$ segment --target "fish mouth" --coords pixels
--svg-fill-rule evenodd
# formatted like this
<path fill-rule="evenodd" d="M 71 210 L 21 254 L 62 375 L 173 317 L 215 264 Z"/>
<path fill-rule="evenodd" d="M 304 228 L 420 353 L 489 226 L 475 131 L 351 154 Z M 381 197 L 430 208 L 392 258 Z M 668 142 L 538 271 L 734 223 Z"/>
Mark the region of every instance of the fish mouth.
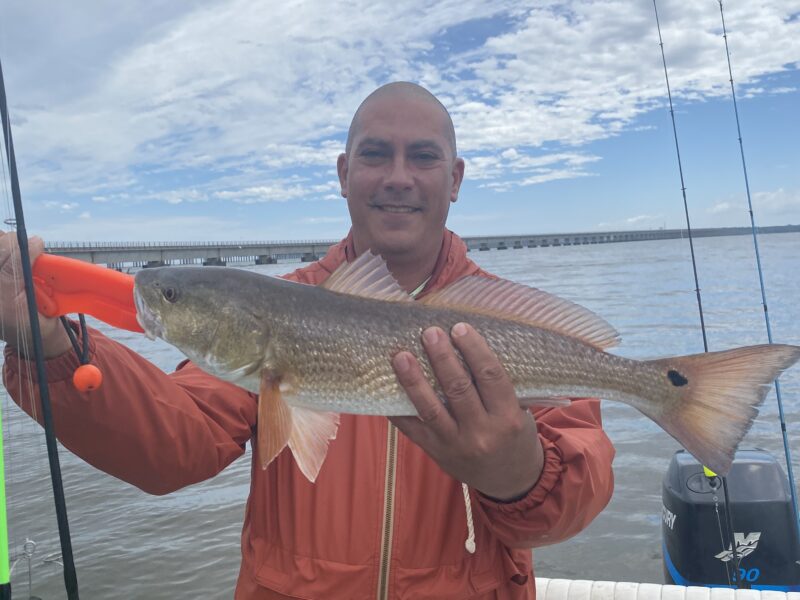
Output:
<path fill-rule="evenodd" d="M 155 312 L 150 309 L 144 300 L 138 286 L 134 286 L 134 300 L 136 308 L 136 317 L 137 321 L 144 331 L 145 335 L 148 339 L 154 340 L 158 337 L 165 339 L 165 329 Z"/>

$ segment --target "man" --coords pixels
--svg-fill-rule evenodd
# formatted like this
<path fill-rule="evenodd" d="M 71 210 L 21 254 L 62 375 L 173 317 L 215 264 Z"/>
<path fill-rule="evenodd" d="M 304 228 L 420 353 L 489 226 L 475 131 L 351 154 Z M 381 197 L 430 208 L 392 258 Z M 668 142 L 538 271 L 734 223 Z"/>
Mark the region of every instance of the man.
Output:
<path fill-rule="evenodd" d="M 403 351 L 392 360 L 397 376 L 420 416 L 385 418 L 344 415 L 316 484 L 308 483 L 286 450 L 264 471 L 254 461 L 242 539 L 242 563 L 235 598 L 245 600 L 276 598 L 534 598 L 530 547 L 560 541 L 586 527 L 611 496 L 613 448 L 602 430 L 598 400 L 577 400 L 568 407 L 530 412 L 520 409 L 507 375 L 481 336 L 467 324 L 457 324 L 451 332 L 432 327 L 423 333 L 423 343 L 447 401 L 446 407 L 424 378 L 416 358 Z M 213 476 L 243 453 L 256 431 L 256 399 L 252 394 L 207 375 L 186 360 L 169 376 L 131 351 L 96 332 L 90 333 L 91 360 L 109 375 L 100 390 L 82 395 L 68 382 L 77 363 L 66 337 L 52 321 L 42 320 L 55 420 L 61 443 L 92 464 L 151 493 L 162 494 Z M 453 124 L 445 108 L 427 90 L 408 82 L 381 86 L 362 103 L 352 121 L 346 147 L 336 166 L 352 220 L 352 232 L 320 261 L 288 275 L 288 279 L 319 285 L 340 265 L 368 249 L 383 256 L 402 287 L 419 298 L 466 275 L 485 274 L 467 258 L 464 242 L 444 227 L 450 203 L 457 200 L 465 162 L 457 156 Z M 4 378 L 18 403 L 31 413 L 31 392 L 15 350 L 7 349 Z M 14 331 L 13 297 L 1 298 L 7 342 L 30 335 L 27 330 Z M 2 272 L 8 278 L 11 237 L 0 239 Z M 469 370 L 463 368 L 455 349 L 463 355 Z"/>

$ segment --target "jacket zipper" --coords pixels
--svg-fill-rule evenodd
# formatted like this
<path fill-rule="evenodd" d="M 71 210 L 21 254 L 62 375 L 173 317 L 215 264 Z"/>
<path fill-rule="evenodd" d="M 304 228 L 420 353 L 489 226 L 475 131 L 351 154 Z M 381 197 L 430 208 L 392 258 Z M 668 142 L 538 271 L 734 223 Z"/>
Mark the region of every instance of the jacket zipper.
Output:
<path fill-rule="evenodd" d="M 386 600 L 388 596 L 392 541 L 395 486 L 397 455 L 398 430 L 389 422 L 387 437 L 387 446 L 385 479 L 383 524 L 380 559 L 380 568 L 377 595 L 378 600 Z"/>

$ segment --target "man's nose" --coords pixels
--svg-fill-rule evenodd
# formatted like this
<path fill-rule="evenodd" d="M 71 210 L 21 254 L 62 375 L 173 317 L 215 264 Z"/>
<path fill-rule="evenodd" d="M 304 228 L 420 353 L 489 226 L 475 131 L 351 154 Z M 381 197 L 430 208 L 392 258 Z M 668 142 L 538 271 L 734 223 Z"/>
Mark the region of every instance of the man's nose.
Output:
<path fill-rule="evenodd" d="M 384 181 L 385 189 L 396 192 L 411 189 L 414 183 L 411 171 L 405 157 L 395 157 L 390 164 L 388 172 Z"/>

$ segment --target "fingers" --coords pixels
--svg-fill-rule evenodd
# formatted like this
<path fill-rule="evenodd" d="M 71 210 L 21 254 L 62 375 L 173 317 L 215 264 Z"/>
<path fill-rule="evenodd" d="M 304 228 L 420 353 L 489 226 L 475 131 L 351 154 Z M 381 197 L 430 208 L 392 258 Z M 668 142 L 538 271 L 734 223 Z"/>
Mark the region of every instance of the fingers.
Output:
<path fill-rule="evenodd" d="M 486 411 L 495 414 L 500 414 L 514 410 L 519 410 L 519 404 L 511 381 L 502 365 L 483 337 L 470 324 L 458 323 L 452 329 L 451 333 L 454 345 L 462 354 L 471 371 L 474 382 Z"/>
<path fill-rule="evenodd" d="M 9 232 L 0 231 L 0 268 L 5 269 L 21 277 L 21 265 L 20 250 L 16 234 Z M 31 265 L 44 251 L 44 243 L 41 237 L 33 236 L 28 239 L 28 249 Z"/>
<path fill-rule="evenodd" d="M 44 241 L 38 236 L 32 236 L 28 241 L 30 261 L 32 265 L 36 260 L 44 251 Z"/>
<path fill-rule="evenodd" d="M 455 351 L 448 335 L 438 327 L 430 327 L 423 332 L 422 340 L 432 368 L 447 401 L 448 408 L 458 423 L 472 423 L 486 416 L 486 411 L 470 374 L 465 368 Z"/>
<path fill-rule="evenodd" d="M 16 239 L 14 235 L 8 232 L 0 231 L 0 268 L 4 266 L 13 252 L 13 247 L 16 243 Z"/>
<path fill-rule="evenodd" d="M 0 338 L 13 345 L 19 345 L 30 338 L 30 326 L 27 312 L 20 250 L 16 233 L 0 231 Z M 40 237 L 31 237 L 28 241 L 29 254 L 32 264 L 44 251 L 44 243 Z"/>
<path fill-rule="evenodd" d="M 417 411 L 419 418 L 393 419 L 398 428 L 418 442 L 411 434 L 427 429 L 441 435 L 449 435 L 458 429 L 456 424 L 438 396 L 427 380 L 416 358 L 410 352 L 400 352 L 393 358 L 392 363 L 399 382 Z M 412 419 L 418 422 L 415 424 L 408 424 Z"/>
<path fill-rule="evenodd" d="M 481 335 L 471 326 L 459 322 L 451 331 L 452 339 L 439 327 L 430 327 L 423 332 L 422 341 L 431 366 L 447 403 L 445 407 L 427 379 L 415 357 L 407 352 L 397 353 L 392 362 L 399 381 L 418 412 L 419 419 L 399 417 L 392 420 L 408 437 L 424 447 L 423 438 L 432 432 L 442 440 L 461 431 L 485 429 L 485 423 L 489 414 L 513 416 L 516 420 L 521 409 L 512 384 L 499 360 Z M 461 353 L 467 366 L 462 363 L 456 349 Z"/>

